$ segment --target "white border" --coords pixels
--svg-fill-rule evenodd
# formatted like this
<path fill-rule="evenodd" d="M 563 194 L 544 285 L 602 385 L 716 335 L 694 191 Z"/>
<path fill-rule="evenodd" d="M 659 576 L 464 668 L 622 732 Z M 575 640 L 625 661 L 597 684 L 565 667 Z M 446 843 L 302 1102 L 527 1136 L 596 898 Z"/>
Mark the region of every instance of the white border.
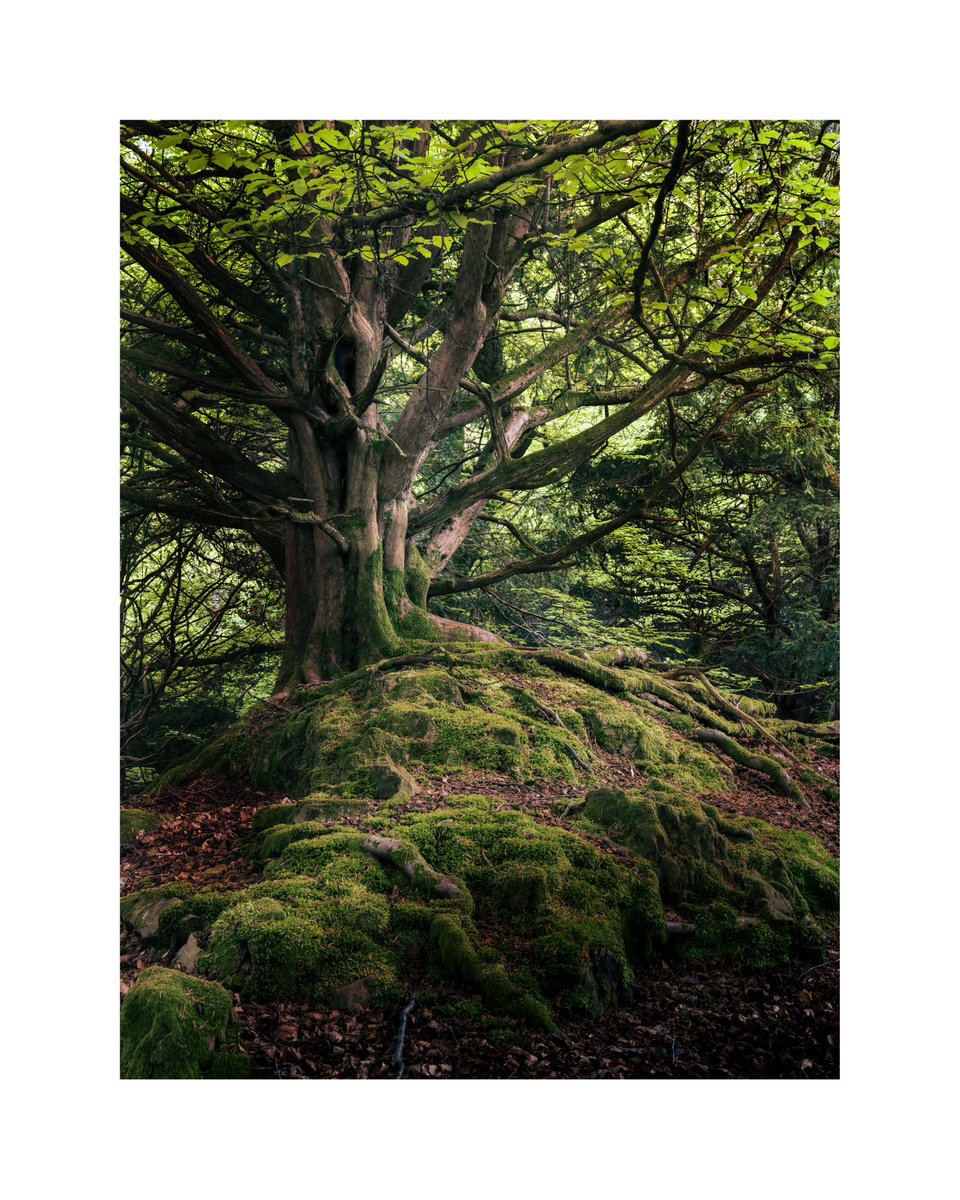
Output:
<path fill-rule="evenodd" d="M 956 604 L 948 574 L 957 536 L 936 523 L 953 498 L 937 481 L 953 481 L 953 346 L 944 284 L 955 277 L 952 181 L 954 121 L 947 120 L 951 38 L 929 2 L 902 9 L 834 4 L 775 10 L 769 4 L 551 7 L 368 4 L 344 11 L 293 2 L 272 10 L 176 3 L 139 15 L 119 4 L 17 12 L 8 22 L 13 70 L 6 80 L 5 278 L 16 330 L 5 345 L 15 378 L 8 392 L 6 697 L 19 719 L 6 756 L 7 986 L 16 1168 L 39 1196 L 86 1184 L 101 1196 L 200 1196 L 211 1186 L 238 1198 L 297 1187 L 405 1196 L 440 1187 L 458 1196 L 559 1194 L 668 1186 L 674 1195 L 837 1196 L 880 1188 L 941 1195 L 948 1142 L 936 1090 L 945 1046 L 952 907 L 935 890 L 952 865 L 940 822 L 957 799 L 952 744 L 955 674 L 941 708 L 928 682 L 945 673 Z M 341 116 L 746 116 L 840 117 L 844 141 L 844 885 L 844 1037 L 840 1083 L 454 1083 L 395 1094 L 384 1084 L 121 1084 L 116 1080 L 115 895 L 116 262 L 115 127 L 120 116 L 284 115 L 299 110 Z"/>

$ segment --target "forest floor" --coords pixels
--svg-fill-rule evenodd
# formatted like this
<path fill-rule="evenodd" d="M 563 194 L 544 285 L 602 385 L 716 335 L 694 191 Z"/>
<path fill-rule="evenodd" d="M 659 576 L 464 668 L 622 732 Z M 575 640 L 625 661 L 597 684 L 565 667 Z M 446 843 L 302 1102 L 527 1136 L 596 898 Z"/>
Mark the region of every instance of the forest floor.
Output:
<path fill-rule="evenodd" d="M 253 1057 L 253 1078 L 397 1078 L 534 1078 L 837 1078 L 839 1074 L 839 950 L 835 938 L 824 949 L 823 962 L 804 970 L 745 971 L 725 966 L 697 966 L 666 959 L 638 970 L 632 999 L 597 1019 L 568 1024 L 557 1036 L 523 1030 L 514 1025 L 453 1016 L 414 1001 L 404 1022 L 402 1012 L 364 1008 L 318 1010 L 302 1004 L 256 1003 L 235 996 L 235 1010 L 242 1027 L 240 1045 Z M 257 811 L 287 798 L 256 790 L 236 780 L 204 777 L 187 786 L 132 802 L 164 817 L 164 824 L 121 851 L 121 894 L 180 880 L 230 891 L 261 880 L 261 868 L 241 854 Z M 839 854 L 839 817 L 837 803 L 816 795 L 807 811 L 771 791 L 765 777 L 740 769 L 735 790 L 709 798 L 723 812 L 759 817 L 783 828 L 798 828 L 818 836 L 835 856 Z M 440 806 L 450 794 L 483 793 L 548 824 L 568 825 L 555 801 L 580 798 L 588 789 L 561 784 L 526 785 L 477 773 L 443 778 L 408 802 L 409 811 L 428 811 Z M 144 966 L 169 962 L 173 954 L 147 949 L 132 930 L 121 928 L 121 995 L 125 995 Z M 631 769 L 610 755 L 604 774 L 611 785 L 637 786 Z M 837 762 L 822 758 L 814 765 L 835 778 Z"/>

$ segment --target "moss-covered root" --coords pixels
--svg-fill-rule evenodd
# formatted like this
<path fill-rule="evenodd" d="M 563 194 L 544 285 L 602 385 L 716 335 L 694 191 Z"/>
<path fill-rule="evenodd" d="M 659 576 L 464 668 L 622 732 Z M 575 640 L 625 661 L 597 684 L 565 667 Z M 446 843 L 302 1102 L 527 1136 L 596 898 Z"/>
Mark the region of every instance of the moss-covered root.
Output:
<path fill-rule="evenodd" d="M 717 730 L 709 729 L 698 729 L 691 734 L 696 740 L 716 745 L 722 752 L 739 764 L 766 774 L 781 793 L 793 799 L 804 808 L 810 808 L 809 803 L 800 788 L 790 777 L 784 768 L 774 758 L 749 752 L 733 739 Z"/>
<path fill-rule="evenodd" d="M 479 991 L 485 1001 L 500 1010 L 547 1032 L 556 1032 L 558 1028 L 551 1016 L 548 1008 L 542 1000 L 516 987 L 502 965 L 484 963 L 459 921 L 453 914 L 439 914 L 433 921 L 430 928 L 430 945 L 432 954 L 447 975 Z"/>
<path fill-rule="evenodd" d="M 237 1028 L 231 994 L 219 984 L 202 980 L 162 967 L 149 967 L 142 972 L 137 982 L 128 994 L 121 1010 L 121 1077 L 127 1079 L 143 1078 L 154 1079 L 241 1078 L 249 1075 L 249 1059 L 237 1046 Z"/>
<path fill-rule="evenodd" d="M 400 839 L 370 835 L 360 844 L 363 850 L 399 869 L 417 886 L 433 892 L 441 899 L 454 899 L 463 896 L 463 890 L 450 876 L 444 876 L 429 865 L 416 848 Z"/>
<path fill-rule="evenodd" d="M 625 694 L 629 689 L 621 674 L 615 670 L 591 659 L 581 658 L 571 653 L 550 648 L 536 650 L 534 656 L 538 661 L 556 671 L 579 679 L 594 686 L 615 694 Z"/>

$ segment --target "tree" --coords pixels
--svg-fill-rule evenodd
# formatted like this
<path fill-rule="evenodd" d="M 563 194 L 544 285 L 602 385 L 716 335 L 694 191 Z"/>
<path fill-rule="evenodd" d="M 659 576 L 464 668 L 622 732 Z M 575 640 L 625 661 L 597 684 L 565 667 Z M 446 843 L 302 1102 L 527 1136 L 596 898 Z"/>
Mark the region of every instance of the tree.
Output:
<path fill-rule="evenodd" d="M 260 681 L 265 662 L 278 657 L 283 645 L 278 636 L 276 589 L 261 567 L 254 548 L 230 540 L 221 530 L 202 530 L 170 515 L 133 512 L 126 515 L 121 526 L 121 713 L 120 742 L 122 787 L 142 785 L 156 769 L 163 769 L 235 716 Z"/>
<path fill-rule="evenodd" d="M 645 519 L 704 454 L 746 416 L 775 407 L 784 382 L 815 378 L 836 368 L 832 275 L 836 250 L 837 134 L 830 122 L 296 122 L 124 122 L 121 128 L 123 287 L 122 397 L 129 470 L 122 497 L 129 511 L 167 514 L 200 528 L 238 531 L 284 579 L 286 629 L 277 689 L 321 681 L 357 664 L 397 654 L 406 642 L 494 635 L 431 613 L 427 603 L 521 575 L 547 572 L 616 530 Z M 443 574 L 477 523 L 517 497 L 560 485 L 613 441 L 661 411 L 667 414 L 664 450 L 621 511 L 544 550 L 519 534 L 520 556 L 494 569 L 452 578 Z"/>

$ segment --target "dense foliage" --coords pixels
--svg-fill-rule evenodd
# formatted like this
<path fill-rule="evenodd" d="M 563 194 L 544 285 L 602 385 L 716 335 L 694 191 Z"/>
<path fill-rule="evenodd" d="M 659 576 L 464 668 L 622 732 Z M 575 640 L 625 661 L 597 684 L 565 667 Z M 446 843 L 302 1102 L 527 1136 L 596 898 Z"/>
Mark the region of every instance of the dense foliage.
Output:
<path fill-rule="evenodd" d="M 123 436 L 124 727 L 127 759 L 160 766 L 178 748 L 182 728 L 207 729 L 271 687 L 319 680 L 417 639 L 467 635 L 454 621 L 498 629 L 513 640 L 564 643 L 643 641 L 662 654 L 720 664 L 795 715 L 829 714 L 835 698 L 837 595 L 837 132 L 830 123 L 769 121 L 489 122 L 135 122 L 121 125 Z"/>

